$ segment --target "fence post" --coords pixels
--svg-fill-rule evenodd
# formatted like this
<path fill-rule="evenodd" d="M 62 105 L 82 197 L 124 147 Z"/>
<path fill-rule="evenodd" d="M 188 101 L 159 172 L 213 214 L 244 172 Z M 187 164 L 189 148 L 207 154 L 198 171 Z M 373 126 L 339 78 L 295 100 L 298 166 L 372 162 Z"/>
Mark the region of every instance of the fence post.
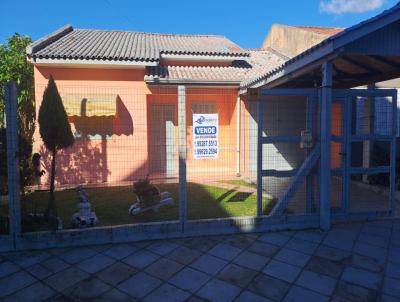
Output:
<path fill-rule="evenodd" d="M 186 140 L 187 133 L 187 127 L 186 123 L 187 119 L 186 114 L 186 87 L 183 85 L 178 85 L 178 127 L 179 161 L 179 220 L 181 224 L 182 232 L 184 232 L 187 215 L 187 182 L 186 175 L 187 139 Z"/>
<path fill-rule="evenodd" d="M 398 121 L 397 92 L 392 97 L 392 138 L 391 142 L 390 163 L 390 207 L 392 217 L 396 216 L 396 190 L 397 192 L 396 183 L 396 176 L 397 154 L 397 143 Z"/>
<path fill-rule="evenodd" d="M 331 127 L 332 81 L 332 62 L 324 62 L 322 69 L 323 76 L 322 81 L 321 106 L 321 117 L 320 121 L 321 125 L 320 137 L 321 145 L 320 178 L 320 228 L 325 231 L 329 230 L 331 225 L 330 209 L 331 181 Z"/>
<path fill-rule="evenodd" d="M 5 86 L 5 98 L 6 120 L 7 157 L 8 177 L 8 195 L 9 217 L 9 233 L 12 239 L 14 249 L 16 249 L 18 240 L 21 234 L 20 191 L 20 178 L 19 169 L 18 146 L 18 137 L 19 139 L 18 130 L 17 105 L 17 90 L 15 82 L 8 82 Z"/>

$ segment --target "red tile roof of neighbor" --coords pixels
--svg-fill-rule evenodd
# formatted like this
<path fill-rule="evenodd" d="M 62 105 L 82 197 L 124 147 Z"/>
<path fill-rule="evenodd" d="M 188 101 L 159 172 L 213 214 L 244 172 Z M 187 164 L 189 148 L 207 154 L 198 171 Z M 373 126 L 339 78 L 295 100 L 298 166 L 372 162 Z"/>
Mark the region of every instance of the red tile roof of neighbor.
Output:
<path fill-rule="evenodd" d="M 337 28 L 321 27 L 302 26 L 301 26 L 291 26 L 294 27 L 305 30 L 329 36 L 331 36 L 343 31 L 345 29 L 341 28 Z"/>

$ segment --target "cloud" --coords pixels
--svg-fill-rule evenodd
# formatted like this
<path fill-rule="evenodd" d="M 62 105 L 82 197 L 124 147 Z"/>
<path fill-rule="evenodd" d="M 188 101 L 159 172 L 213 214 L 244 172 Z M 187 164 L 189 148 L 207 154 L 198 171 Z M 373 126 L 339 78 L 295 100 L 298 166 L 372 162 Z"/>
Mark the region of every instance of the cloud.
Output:
<path fill-rule="evenodd" d="M 330 0 L 326 1 L 320 1 L 320 11 L 323 12 L 340 15 L 340 14 L 351 13 L 362 13 L 380 8 L 383 4 L 385 0 Z"/>

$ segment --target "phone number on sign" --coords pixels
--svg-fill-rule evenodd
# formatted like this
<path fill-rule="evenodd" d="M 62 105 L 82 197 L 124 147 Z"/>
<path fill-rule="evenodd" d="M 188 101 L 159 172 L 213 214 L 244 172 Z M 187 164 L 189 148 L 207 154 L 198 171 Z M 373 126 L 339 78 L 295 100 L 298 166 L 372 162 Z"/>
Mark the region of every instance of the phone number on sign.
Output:
<path fill-rule="evenodd" d="M 217 145 L 217 141 L 196 141 L 196 147 L 216 147 Z"/>
<path fill-rule="evenodd" d="M 197 155 L 212 155 L 217 154 L 217 149 L 215 148 L 209 148 L 207 149 L 196 149 L 195 152 Z"/>

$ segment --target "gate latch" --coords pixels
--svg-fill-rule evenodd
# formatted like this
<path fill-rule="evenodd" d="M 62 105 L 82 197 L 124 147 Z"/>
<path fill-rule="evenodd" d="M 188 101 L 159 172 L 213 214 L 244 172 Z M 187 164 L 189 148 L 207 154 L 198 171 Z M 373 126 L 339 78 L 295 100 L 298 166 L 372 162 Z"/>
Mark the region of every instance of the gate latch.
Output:
<path fill-rule="evenodd" d="M 301 132 L 300 148 L 302 149 L 308 149 L 313 147 L 313 141 L 312 134 L 310 130 L 304 130 L 302 131 Z"/>

